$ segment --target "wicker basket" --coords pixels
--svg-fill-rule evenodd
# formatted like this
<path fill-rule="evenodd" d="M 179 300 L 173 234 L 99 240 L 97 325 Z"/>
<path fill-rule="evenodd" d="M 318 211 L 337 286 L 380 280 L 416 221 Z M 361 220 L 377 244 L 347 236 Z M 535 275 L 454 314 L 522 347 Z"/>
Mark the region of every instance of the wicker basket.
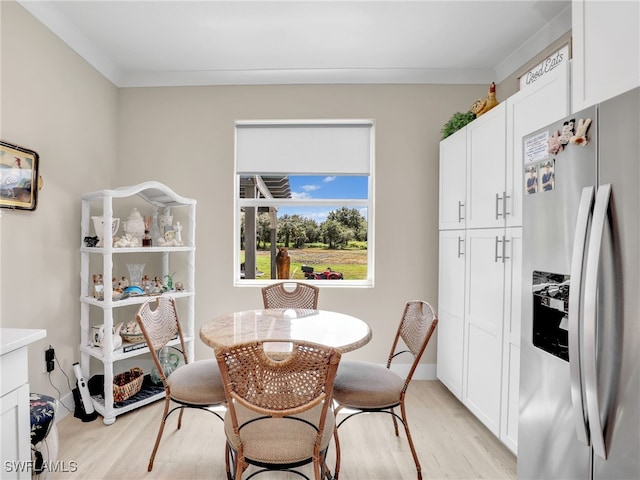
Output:
<path fill-rule="evenodd" d="M 126 372 L 123 372 L 114 376 L 113 383 L 113 392 L 114 402 L 122 402 L 126 400 L 139 392 L 141 389 L 144 376 L 142 369 L 135 367 Z"/>

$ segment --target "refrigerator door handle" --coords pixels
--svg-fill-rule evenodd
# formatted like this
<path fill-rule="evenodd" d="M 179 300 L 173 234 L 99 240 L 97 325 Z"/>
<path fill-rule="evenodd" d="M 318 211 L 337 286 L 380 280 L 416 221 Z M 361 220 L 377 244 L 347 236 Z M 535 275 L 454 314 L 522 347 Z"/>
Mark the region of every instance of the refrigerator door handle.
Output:
<path fill-rule="evenodd" d="M 611 184 L 606 184 L 598 187 L 593 215 L 592 232 L 590 237 L 585 279 L 584 312 L 584 353 L 585 387 L 587 403 L 587 409 L 591 436 L 594 452 L 605 460 L 607 457 L 598 391 L 597 364 L 597 335 L 598 331 L 597 318 L 597 300 L 598 278 L 602 241 L 609 205 L 611 189 Z"/>
<path fill-rule="evenodd" d="M 584 395 L 582 381 L 582 353 L 580 347 L 581 324 L 582 284 L 583 266 L 588 227 L 593 204 L 595 190 L 593 186 L 583 188 L 576 222 L 576 229 L 574 239 L 570 275 L 571 283 L 569 291 L 569 359 L 570 375 L 571 397 L 576 429 L 576 433 L 578 440 L 586 445 L 590 444 L 589 434 L 587 426 L 587 419 L 584 402 Z"/>

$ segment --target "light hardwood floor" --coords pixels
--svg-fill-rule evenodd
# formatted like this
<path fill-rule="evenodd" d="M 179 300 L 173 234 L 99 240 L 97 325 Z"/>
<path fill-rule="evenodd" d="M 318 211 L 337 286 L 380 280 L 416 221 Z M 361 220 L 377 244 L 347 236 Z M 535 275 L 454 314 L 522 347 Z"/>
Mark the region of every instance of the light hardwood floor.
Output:
<path fill-rule="evenodd" d="M 153 472 L 147 473 L 147 465 L 161 416 L 163 402 L 158 402 L 118 417 L 113 425 L 105 426 L 100 418 L 87 424 L 69 415 L 58 424 L 60 447 L 58 460 L 77 464 L 77 472 L 55 473 L 51 478 L 92 480 L 109 479 L 226 479 L 224 464 L 224 436 L 220 420 L 206 412 L 191 410 L 185 412 L 181 430 L 177 430 L 177 412 L 170 417 L 155 462 Z M 414 381 L 409 388 L 407 406 L 411 430 L 421 463 L 424 479 L 516 479 L 516 458 L 438 381 Z M 416 478 L 415 467 L 403 432 L 396 438 L 390 416 L 383 414 L 357 416 L 345 423 L 339 430 L 342 450 L 341 480 L 395 480 Z M 286 480 L 300 477 L 290 474 L 268 473 L 257 478 Z M 308 468 L 305 473 L 313 475 Z"/>

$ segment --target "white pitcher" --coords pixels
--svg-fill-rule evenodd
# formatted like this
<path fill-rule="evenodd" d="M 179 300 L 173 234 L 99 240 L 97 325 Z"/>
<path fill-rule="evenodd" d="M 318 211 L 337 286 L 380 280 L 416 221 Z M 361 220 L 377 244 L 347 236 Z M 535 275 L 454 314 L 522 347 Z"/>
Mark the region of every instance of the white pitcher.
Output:
<path fill-rule="evenodd" d="M 93 222 L 94 228 L 99 241 L 97 245 L 99 247 L 105 246 L 103 244 L 104 223 L 105 223 L 103 216 L 92 216 L 91 218 Z M 120 223 L 120 218 L 112 218 L 112 237 L 116 235 L 114 234 L 118 231 Z"/>

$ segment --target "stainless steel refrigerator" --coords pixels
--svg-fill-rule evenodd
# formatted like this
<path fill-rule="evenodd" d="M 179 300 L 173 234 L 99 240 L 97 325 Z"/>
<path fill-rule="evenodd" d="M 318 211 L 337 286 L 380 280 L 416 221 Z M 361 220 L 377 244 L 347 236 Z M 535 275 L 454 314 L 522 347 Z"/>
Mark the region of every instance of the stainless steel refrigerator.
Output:
<path fill-rule="evenodd" d="M 640 479 L 640 185 L 640 87 L 572 115 L 524 137 L 523 261 L 520 399 L 518 442 L 518 477 L 522 479 Z"/>

